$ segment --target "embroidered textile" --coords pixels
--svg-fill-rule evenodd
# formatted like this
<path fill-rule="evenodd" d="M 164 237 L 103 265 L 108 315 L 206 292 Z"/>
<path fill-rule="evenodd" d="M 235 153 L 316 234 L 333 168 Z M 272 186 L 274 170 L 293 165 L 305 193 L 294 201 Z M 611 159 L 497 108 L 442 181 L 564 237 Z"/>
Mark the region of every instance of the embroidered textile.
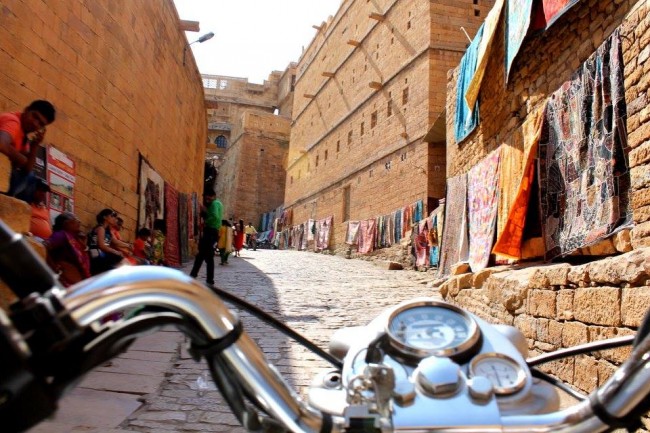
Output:
<path fill-rule="evenodd" d="M 447 180 L 447 190 L 445 202 L 446 206 L 445 210 L 443 234 L 440 254 L 441 256 L 439 271 L 440 276 L 444 276 L 449 275 L 453 266 L 458 263 L 467 261 L 468 257 L 467 207 L 467 174 L 463 174 Z"/>
<path fill-rule="evenodd" d="M 455 134 L 455 140 L 457 144 L 463 140 L 478 126 L 479 114 L 478 103 L 473 106 L 468 106 L 464 96 L 475 74 L 477 63 L 478 49 L 483 33 L 484 25 L 481 25 L 470 45 L 467 49 L 460 62 L 458 75 L 456 93 Z"/>
<path fill-rule="evenodd" d="M 506 4 L 506 42 L 505 46 L 506 76 L 506 83 L 508 82 L 510 75 L 512 64 L 523 43 L 529 27 L 533 0 L 508 0 Z"/>
<path fill-rule="evenodd" d="M 474 273 L 487 267 L 493 244 L 496 225 L 498 202 L 498 188 L 500 153 L 500 148 L 491 153 L 469 171 L 467 192 L 468 202 L 469 248 L 469 264 Z"/>
<path fill-rule="evenodd" d="M 166 263 L 171 266 L 180 266 L 179 233 L 179 227 L 178 212 L 179 208 L 178 204 L 178 192 L 169 184 L 165 182 L 164 187 L 166 235 L 165 233 L 164 254 Z"/>
<path fill-rule="evenodd" d="M 547 105 L 539 144 L 541 214 L 547 260 L 568 254 L 579 248 L 587 246 L 613 233 L 614 229 L 631 221 L 629 202 L 630 179 L 626 155 L 627 147 L 626 112 L 620 30 L 616 30 L 563 86 L 552 95 Z"/>
<path fill-rule="evenodd" d="M 316 221 L 313 219 L 309 219 L 307 223 L 307 241 L 314 241 L 315 239 L 316 227 Z"/>
<path fill-rule="evenodd" d="M 418 234 L 414 236 L 415 245 L 414 243 L 415 250 L 416 262 L 416 266 L 424 266 L 428 264 L 429 247 L 428 244 L 428 228 L 427 221 L 423 219 L 423 224 L 418 225 Z"/>

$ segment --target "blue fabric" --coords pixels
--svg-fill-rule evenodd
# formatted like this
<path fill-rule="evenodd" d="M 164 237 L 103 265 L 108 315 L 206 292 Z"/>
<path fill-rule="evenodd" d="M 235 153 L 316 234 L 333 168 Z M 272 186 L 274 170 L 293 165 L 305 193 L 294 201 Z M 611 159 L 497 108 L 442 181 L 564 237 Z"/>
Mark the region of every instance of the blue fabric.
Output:
<path fill-rule="evenodd" d="M 423 206 L 423 201 L 421 200 L 416 201 L 414 217 L 414 222 L 418 222 L 422 220 Z"/>
<path fill-rule="evenodd" d="M 508 0 L 506 3 L 506 17 L 505 52 L 506 82 L 508 82 L 513 62 L 522 45 L 530 24 L 532 10 L 533 0 Z"/>
<path fill-rule="evenodd" d="M 467 104 L 464 96 L 476 70 L 478 53 L 478 48 L 482 38 L 484 25 L 481 25 L 474 39 L 471 43 L 461 60 L 459 68 L 459 74 L 457 82 L 456 97 L 455 136 L 456 143 L 458 143 L 466 138 L 478 125 L 479 117 L 478 100 L 471 109 Z"/>

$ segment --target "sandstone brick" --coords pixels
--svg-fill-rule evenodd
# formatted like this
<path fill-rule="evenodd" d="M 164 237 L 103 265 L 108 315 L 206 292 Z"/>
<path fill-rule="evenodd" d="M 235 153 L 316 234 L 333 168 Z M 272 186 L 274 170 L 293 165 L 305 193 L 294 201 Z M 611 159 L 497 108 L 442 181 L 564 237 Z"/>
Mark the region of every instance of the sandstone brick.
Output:
<path fill-rule="evenodd" d="M 535 324 L 535 320 L 533 317 L 520 315 L 515 317 L 514 322 L 514 326 L 520 330 L 526 338 L 534 339 L 536 335 Z"/>
<path fill-rule="evenodd" d="M 641 287 L 626 288 L 622 289 L 621 309 L 622 325 L 625 326 L 636 327 L 640 326 L 642 320 L 650 305 L 650 287 L 645 286 Z"/>
<path fill-rule="evenodd" d="M 631 239 L 631 229 L 626 229 L 618 232 L 612 237 L 612 241 L 616 251 L 623 253 L 629 252 L 633 250 Z"/>
<path fill-rule="evenodd" d="M 575 359 L 574 376 L 574 384 L 585 393 L 588 393 L 594 390 L 598 385 L 598 374 L 599 370 L 597 361 L 591 357 L 585 356 L 580 356 Z"/>
<path fill-rule="evenodd" d="M 565 322 L 564 326 L 562 330 L 562 345 L 565 347 L 569 347 L 588 342 L 588 330 L 587 325 L 579 322 Z"/>
<path fill-rule="evenodd" d="M 557 347 L 562 347 L 562 340 L 563 324 L 557 321 L 551 320 L 548 325 L 549 330 L 548 333 L 548 339 L 549 339 L 548 343 L 552 344 Z"/>
<path fill-rule="evenodd" d="M 580 288 L 576 289 L 573 302 L 574 313 L 575 319 L 587 323 L 615 326 L 619 326 L 621 322 L 620 301 L 620 288 L 598 287 L 593 288 Z"/>
<path fill-rule="evenodd" d="M 625 328 L 621 328 L 597 326 L 588 326 L 589 341 L 591 342 L 635 334 L 633 330 Z M 592 353 L 595 358 L 603 359 L 609 362 L 620 364 L 629 358 L 632 349 L 629 346 Z"/>
<path fill-rule="evenodd" d="M 557 320 L 574 320 L 573 304 L 573 300 L 575 291 L 572 289 L 563 289 L 557 292 L 556 300 Z"/>
<path fill-rule="evenodd" d="M 627 253 L 620 257 L 607 259 L 591 263 L 588 265 L 590 281 L 595 283 L 602 284 L 620 285 L 622 283 L 636 284 L 647 279 L 648 275 L 644 265 L 650 253 L 648 249 L 634 251 Z"/>
<path fill-rule="evenodd" d="M 533 289 L 529 292 L 528 305 L 528 310 L 529 314 L 538 317 L 552 318 L 553 320 L 556 316 L 556 292 L 548 290 Z"/>
<path fill-rule="evenodd" d="M 617 369 L 617 366 L 613 365 L 610 363 L 605 361 L 599 360 L 597 363 L 597 371 L 598 377 L 597 386 L 601 386 L 610 378 L 611 378 Z"/>
<path fill-rule="evenodd" d="M 632 230 L 631 235 L 631 240 L 633 248 L 637 248 L 650 247 L 650 221 L 636 225 Z"/>

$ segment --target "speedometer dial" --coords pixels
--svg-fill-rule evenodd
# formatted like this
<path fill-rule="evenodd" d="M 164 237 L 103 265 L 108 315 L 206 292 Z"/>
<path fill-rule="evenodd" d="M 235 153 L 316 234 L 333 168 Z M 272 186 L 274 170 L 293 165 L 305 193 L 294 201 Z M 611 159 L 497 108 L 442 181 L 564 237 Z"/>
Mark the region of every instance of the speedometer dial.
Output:
<path fill-rule="evenodd" d="M 480 334 L 477 324 L 471 317 L 461 310 L 451 305 L 436 301 L 422 301 L 402 306 L 390 316 L 386 329 L 392 346 L 402 354 L 410 357 L 421 358 L 434 355 L 439 356 L 450 356 L 454 357 L 468 351 L 476 346 L 480 339 Z"/>

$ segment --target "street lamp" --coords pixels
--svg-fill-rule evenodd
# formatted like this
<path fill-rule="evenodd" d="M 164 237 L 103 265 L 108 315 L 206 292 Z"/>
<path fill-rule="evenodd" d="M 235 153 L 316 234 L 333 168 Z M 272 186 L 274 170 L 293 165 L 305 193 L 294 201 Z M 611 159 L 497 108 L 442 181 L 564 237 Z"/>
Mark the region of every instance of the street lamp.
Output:
<path fill-rule="evenodd" d="M 203 35 L 196 40 L 192 42 L 185 45 L 183 53 L 183 66 L 185 66 L 186 62 L 185 60 L 186 56 L 186 52 L 189 46 L 197 42 L 202 43 L 214 37 L 214 32 L 210 32 Z"/>

